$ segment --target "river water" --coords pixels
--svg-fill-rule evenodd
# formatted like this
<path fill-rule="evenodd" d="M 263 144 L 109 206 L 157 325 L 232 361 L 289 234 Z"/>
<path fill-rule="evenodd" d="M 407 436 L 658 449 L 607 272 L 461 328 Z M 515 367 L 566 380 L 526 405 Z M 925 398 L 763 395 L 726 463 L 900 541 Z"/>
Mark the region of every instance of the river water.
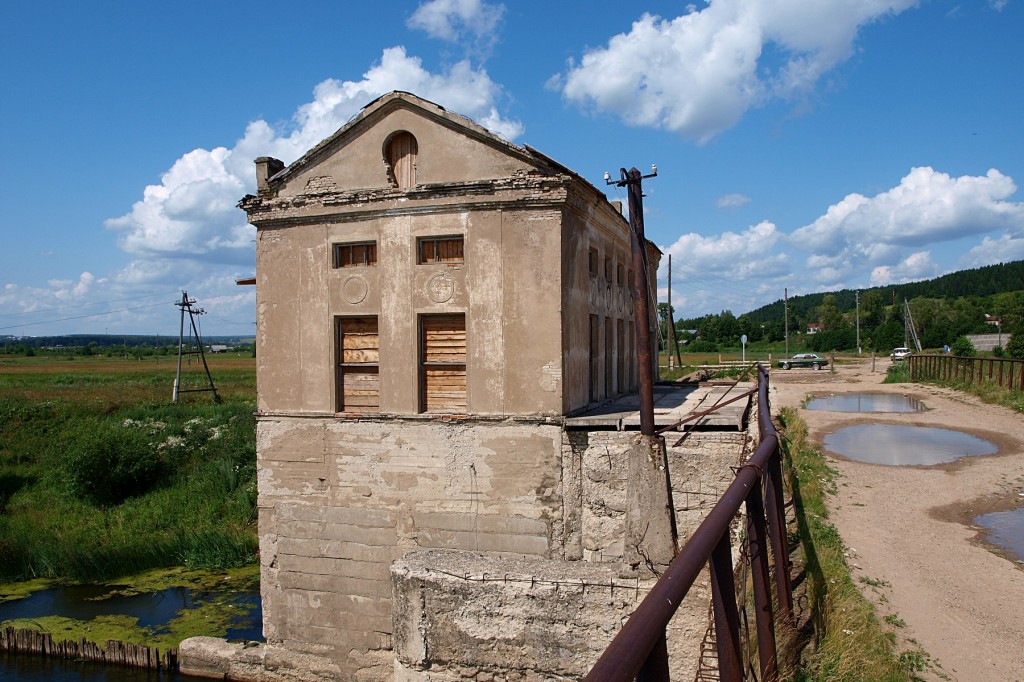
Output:
<path fill-rule="evenodd" d="M 39 656 L 27 655 L 13 655 L 6 652 L 0 652 L 0 680 L 6 681 L 32 682 L 198 682 L 199 678 L 177 674 L 158 673 L 157 671 L 145 670 L 80 661 L 66 661 Z"/>
<path fill-rule="evenodd" d="M 80 585 L 41 590 L 26 598 L 0 603 L 0 622 L 57 616 L 88 622 L 100 616 L 121 615 L 136 619 L 138 626 L 156 634 L 169 632 L 173 621 L 187 612 L 215 600 L 230 609 L 231 616 L 226 632 L 217 633 L 231 641 L 262 641 L 262 609 L 258 591 L 223 591 L 195 590 L 185 587 L 173 587 L 154 592 L 124 595 L 112 586 Z M 0 652 L 0 681 L 14 680 L 30 682 L 175 682 L 198 679 L 180 675 L 81 661 L 66 661 L 40 656 Z"/>

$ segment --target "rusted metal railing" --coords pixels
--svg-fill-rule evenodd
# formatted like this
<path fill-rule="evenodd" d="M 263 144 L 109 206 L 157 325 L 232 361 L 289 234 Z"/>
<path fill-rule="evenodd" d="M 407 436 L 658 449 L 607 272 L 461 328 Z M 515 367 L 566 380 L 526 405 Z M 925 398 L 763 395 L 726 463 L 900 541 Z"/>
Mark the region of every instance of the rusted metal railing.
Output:
<path fill-rule="evenodd" d="M 731 682 L 744 679 L 739 616 L 730 539 L 730 525 L 742 506 L 746 504 L 746 538 L 751 565 L 760 675 L 762 681 L 778 680 L 775 616 L 773 606 L 768 554 L 773 557 L 775 594 L 782 622 L 791 623 L 794 614 L 787 543 L 779 438 L 770 416 L 767 369 L 758 364 L 758 422 L 761 442 L 752 457 L 739 469 L 735 479 L 613 640 L 586 677 L 585 681 L 669 680 L 666 629 L 673 615 L 706 564 L 710 563 L 713 612 L 720 680 Z"/>
<path fill-rule="evenodd" d="M 1010 390 L 1024 390 L 1024 359 L 966 357 L 947 355 L 913 355 L 909 358 L 911 381 L 932 380 L 971 383 L 989 382 Z"/>

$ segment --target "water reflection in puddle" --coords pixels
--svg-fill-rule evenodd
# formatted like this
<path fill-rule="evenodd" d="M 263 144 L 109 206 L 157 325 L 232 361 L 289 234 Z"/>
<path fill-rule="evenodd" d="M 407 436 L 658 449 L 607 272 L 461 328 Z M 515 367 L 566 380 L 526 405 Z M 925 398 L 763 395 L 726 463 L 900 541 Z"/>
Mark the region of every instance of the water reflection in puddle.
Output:
<path fill-rule="evenodd" d="M 1010 553 L 1019 561 L 1024 561 L 1024 506 L 1014 510 L 990 513 L 976 517 L 974 522 L 988 530 L 988 541 Z"/>
<path fill-rule="evenodd" d="M 824 438 L 825 449 L 857 461 L 890 465 L 931 465 L 952 462 L 962 457 L 994 454 L 999 450 L 993 443 L 962 432 L 939 428 L 882 424 L 866 424 L 842 428 Z"/>
<path fill-rule="evenodd" d="M 814 398 L 807 403 L 806 409 L 813 410 L 844 412 L 864 412 L 903 413 L 920 412 L 926 409 L 919 399 L 910 396 L 884 393 L 849 393 L 847 394 L 834 394 Z"/>

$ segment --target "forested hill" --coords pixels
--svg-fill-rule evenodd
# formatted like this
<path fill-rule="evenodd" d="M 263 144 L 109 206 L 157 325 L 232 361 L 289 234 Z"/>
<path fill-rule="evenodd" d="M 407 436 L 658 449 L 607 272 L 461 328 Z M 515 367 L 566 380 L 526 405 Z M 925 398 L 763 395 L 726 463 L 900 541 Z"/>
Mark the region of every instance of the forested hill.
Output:
<path fill-rule="evenodd" d="M 870 292 L 877 292 L 889 305 L 918 297 L 950 299 L 971 296 L 987 296 L 1000 293 L 1024 290 L 1024 260 L 955 272 L 931 280 L 902 284 L 897 284 L 860 290 L 861 297 Z M 855 306 L 856 292 L 850 289 L 844 289 L 836 292 L 808 294 L 789 298 L 788 303 L 790 316 L 803 317 L 822 304 L 826 295 L 834 295 L 836 305 L 840 311 L 852 310 Z M 776 302 L 749 312 L 746 316 L 753 322 L 764 323 L 783 319 L 785 315 L 785 302 L 781 299 Z"/>

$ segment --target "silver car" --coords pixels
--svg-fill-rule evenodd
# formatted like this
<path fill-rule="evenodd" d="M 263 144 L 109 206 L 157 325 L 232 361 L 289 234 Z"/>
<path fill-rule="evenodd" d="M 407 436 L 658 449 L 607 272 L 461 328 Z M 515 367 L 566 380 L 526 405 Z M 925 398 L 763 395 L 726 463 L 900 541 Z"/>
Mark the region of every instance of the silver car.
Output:
<path fill-rule="evenodd" d="M 912 351 L 906 347 L 900 347 L 893 350 L 890 356 L 893 361 L 903 360 L 908 358 L 912 355 Z"/>

